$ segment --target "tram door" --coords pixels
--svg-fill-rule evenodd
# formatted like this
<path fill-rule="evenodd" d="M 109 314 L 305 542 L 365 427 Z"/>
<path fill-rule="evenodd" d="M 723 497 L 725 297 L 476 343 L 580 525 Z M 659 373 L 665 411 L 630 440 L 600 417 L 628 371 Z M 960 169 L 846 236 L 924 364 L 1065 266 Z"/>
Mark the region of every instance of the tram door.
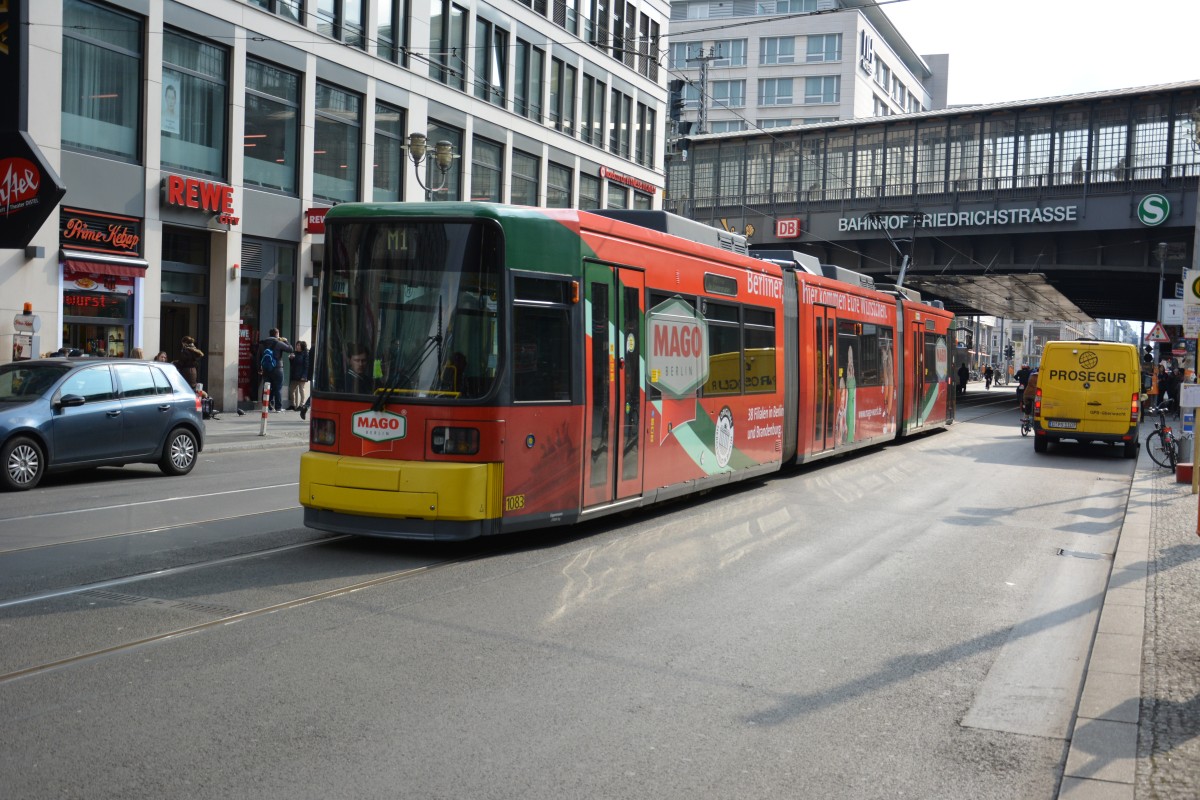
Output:
<path fill-rule="evenodd" d="M 837 415 L 836 394 L 837 357 L 836 340 L 836 317 L 833 307 L 814 306 L 814 336 L 815 350 L 813 382 L 814 390 L 814 411 L 813 452 L 819 452 L 833 448 L 837 445 L 835 432 Z"/>
<path fill-rule="evenodd" d="M 585 266 L 586 368 L 586 397 L 584 465 L 584 507 L 601 505 L 641 494 L 644 451 L 641 427 L 644 416 L 643 355 L 644 308 L 644 276 L 640 271 L 588 262 Z"/>
<path fill-rule="evenodd" d="M 914 329 L 912 333 L 912 377 L 911 412 L 908 418 L 908 428 L 918 427 L 924 423 L 922 416 L 922 402 L 926 379 L 926 371 L 924 339 L 924 333 L 921 325 L 916 320 L 911 323 Z"/>

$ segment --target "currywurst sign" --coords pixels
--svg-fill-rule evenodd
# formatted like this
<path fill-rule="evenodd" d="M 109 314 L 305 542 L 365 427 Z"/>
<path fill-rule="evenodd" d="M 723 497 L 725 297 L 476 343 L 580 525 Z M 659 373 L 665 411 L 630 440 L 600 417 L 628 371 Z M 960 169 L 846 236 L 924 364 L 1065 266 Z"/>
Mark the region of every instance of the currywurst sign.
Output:
<path fill-rule="evenodd" d="M 850 232 L 923 228 L 1000 227 L 1004 226 L 1059 223 L 1078 221 L 1080 208 L 1076 205 L 1042 207 L 981 210 L 937 213 L 875 215 L 859 217 L 840 217 L 838 221 L 838 232 Z"/>

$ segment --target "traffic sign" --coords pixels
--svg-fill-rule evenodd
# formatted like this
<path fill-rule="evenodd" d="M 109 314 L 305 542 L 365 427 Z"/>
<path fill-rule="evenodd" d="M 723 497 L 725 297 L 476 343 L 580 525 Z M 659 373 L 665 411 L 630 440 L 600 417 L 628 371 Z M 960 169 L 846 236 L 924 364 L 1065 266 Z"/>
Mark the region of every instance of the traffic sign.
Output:
<path fill-rule="evenodd" d="M 1156 322 L 1144 339 L 1145 341 L 1149 342 L 1166 343 L 1171 341 L 1170 337 L 1168 336 L 1160 323 Z"/>

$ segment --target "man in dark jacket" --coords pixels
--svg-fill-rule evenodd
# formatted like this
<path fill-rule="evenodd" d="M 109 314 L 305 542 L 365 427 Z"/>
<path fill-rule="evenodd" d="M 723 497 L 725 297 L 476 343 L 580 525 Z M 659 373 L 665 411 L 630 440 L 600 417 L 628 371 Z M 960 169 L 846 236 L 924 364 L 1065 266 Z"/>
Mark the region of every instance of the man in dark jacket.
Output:
<path fill-rule="evenodd" d="M 270 387 L 269 407 L 271 412 L 280 412 L 282 408 L 281 393 L 284 381 L 283 353 L 293 353 L 294 349 L 280 333 L 279 328 L 271 328 L 268 336 L 260 341 L 258 351 L 258 370 L 262 380 L 269 381 Z M 267 369 L 265 362 L 272 360 L 274 364 L 273 368 Z M 267 354 L 268 349 L 272 354 L 274 359 L 268 359 Z"/>

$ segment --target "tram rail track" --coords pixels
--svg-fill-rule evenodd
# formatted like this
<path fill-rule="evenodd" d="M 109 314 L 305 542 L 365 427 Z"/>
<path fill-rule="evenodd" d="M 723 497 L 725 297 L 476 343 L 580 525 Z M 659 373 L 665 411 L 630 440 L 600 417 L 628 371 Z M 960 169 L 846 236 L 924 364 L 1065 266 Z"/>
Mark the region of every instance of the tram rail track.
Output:
<path fill-rule="evenodd" d="M 352 582 L 282 601 L 244 610 L 224 609 L 216 604 L 194 604 L 158 601 L 158 605 L 185 606 L 192 605 L 203 612 L 226 611 L 211 619 L 101 647 L 93 647 L 87 651 L 45 661 L 0 673 L 0 685 L 26 678 L 86 663 L 94 660 L 267 615 L 389 584 L 445 567 L 470 561 L 480 557 L 476 551 L 463 556 L 447 558 L 391 571 L 366 580 Z M 73 595 L 88 596 L 91 592 L 105 600 L 104 592 L 114 587 L 152 579 L 175 576 L 200 569 L 293 551 L 301 548 L 327 544 L 353 537 L 343 536 L 314 542 L 308 542 L 137 575 L 16 598 L 0 603 L 0 610 Z M 155 603 L 154 598 L 126 597 Z M 117 602 L 121 602 L 121 598 L 112 593 Z"/>

